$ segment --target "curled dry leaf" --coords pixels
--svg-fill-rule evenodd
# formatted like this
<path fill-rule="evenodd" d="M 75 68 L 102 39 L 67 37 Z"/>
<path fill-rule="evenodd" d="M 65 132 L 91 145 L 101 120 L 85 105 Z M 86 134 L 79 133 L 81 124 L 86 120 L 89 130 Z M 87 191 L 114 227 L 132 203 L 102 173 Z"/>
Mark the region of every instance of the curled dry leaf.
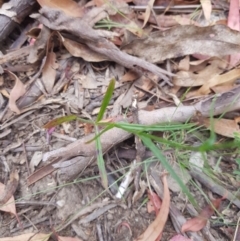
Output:
<path fill-rule="evenodd" d="M 47 53 L 47 57 L 44 65 L 42 71 L 42 81 L 45 87 L 47 92 L 50 93 L 51 93 L 55 82 L 56 74 L 56 69 L 58 68 L 58 64 L 56 62 L 56 55 L 53 51 L 53 49 L 52 49 Z"/>
<path fill-rule="evenodd" d="M 75 2 L 72 0 L 60 0 L 62 1 L 56 0 L 50 0 L 52 1 L 46 0 L 37 0 L 41 7 L 45 7 L 44 6 L 52 8 L 61 10 L 62 11 L 66 14 L 73 17 L 82 17 L 83 13 L 83 11 L 81 7 Z"/>
<path fill-rule="evenodd" d="M 14 78 L 15 82 L 15 84 L 13 88 L 10 93 L 9 100 L 9 106 L 10 110 L 11 110 L 17 113 L 18 114 L 20 114 L 20 111 L 16 104 L 16 102 L 19 98 L 25 94 L 26 90 L 24 85 L 23 84 L 16 75 L 11 72 L 7 70 L 4 71 L 10 75 L 10 76 Z"/>
<path fill-rule="evenodd" d="M 153 241 L 157 239 L 162 232 L 168 217 L 169 212 L 170 200 L 170 192 L 169 192 L 167 180 L 166 175 L 164 175 L 162 179 L 163 180 L 164 190 L 164 196 L 161 209 L 160 210 L 156 218 L 148 227 L 142 235 L 138 237 L 135 241 Z"/>
<path fill-rule="evenodd" d="M 46 241 L 48 240 L 50 236 L 49 234 L 40 233 L 34 234 L 36 233 L 25 233 L 27 234 L 17 235 L 19 236 L 10 237 L 0 238 L 0 241 Z"/>
<path fill-rule="evenodd" d="M 210 204 L 205 207 L 198 216 L 189 220 L 184 224 L 183 225 L 181 229 L 181 232 L 193 231 L 194 232 L 200 231 L 203 227 L 204 228 L 209 218 L 212 216 L 216 209 L 218 209 L 220 205 L 223 198 L 218 198 L 220 199 L 213 200 L 211 206 Z"/>

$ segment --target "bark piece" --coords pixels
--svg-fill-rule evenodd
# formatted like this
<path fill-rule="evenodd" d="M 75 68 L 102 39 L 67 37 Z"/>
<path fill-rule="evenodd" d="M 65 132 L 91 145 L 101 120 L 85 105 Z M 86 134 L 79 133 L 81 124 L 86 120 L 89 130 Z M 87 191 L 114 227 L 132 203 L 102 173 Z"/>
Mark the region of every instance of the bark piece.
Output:
<path fill-rule="evenodd" d="M 17 12 L 16 13 L 16 17 L 12 18 L 9 17 L 5 15 L 0 15 L 0 41 L 1 41 L 8 37 L 8 36 L 14 29 L 18 24 L 19 23 L 21 23 L 25 18 L 27 16 L 31 13 L 33 8 L 36 3 L 36 1 L 32 0 L 20 0 L 22 1 L 16 0 L 10 0 L 9 3 L 12 6 L 11 11 Z"/>
<path fill-rule="evenodd" d="M 73 18 L 66 15 L 63 12 L 45 7 L 40 10 L 41 15 L 39 19 L 44 25 L 51 29 L 61 31 L 66 31 L 76 36 L 78 41 L 85 42 L 85 44 L 93 50 L 105 56 L 111 60 L 124 66 L 128 68 L 136 70 L 138 72 L 144 72 L 148 71 L 153 73 L 157 75 L 170 84 L 169 79 L 166 75 L 173 76 L 173 74 L 157 66 L 137 57 L 129 55 L 118 48 L 110 41 L 108 40 L 108 36 L 106 31 L 94 30 L 90 24 L 92 19 L 92 12 L 90 12 L 82 18 Z M 103 9 L 99 9 L 99 13 L 104 10 Z M 89 20 L 89 22 L 86 21 Z"/>

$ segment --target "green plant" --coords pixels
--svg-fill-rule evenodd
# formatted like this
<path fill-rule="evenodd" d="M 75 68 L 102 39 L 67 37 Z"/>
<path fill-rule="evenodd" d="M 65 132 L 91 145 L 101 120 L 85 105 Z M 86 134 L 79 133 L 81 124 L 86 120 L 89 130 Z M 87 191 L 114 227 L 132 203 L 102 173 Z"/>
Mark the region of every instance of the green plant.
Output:
<path fill-rule="evenodd" d="M 102 150 L 100 138 L 103 133 L 115 127 L 120 128 L 137 136 L 142 140 L 146 147 L 150 149 L 170 174 L 179 184 L 183 191 L 188 197 L 191 202 L 195 203 L 194 199 L 188 189 L 183 183 L 179 177 L 168 162 L 162 152 L 157 145 L 161 145 L 183 151 L 195 151 L 204 153 L 211 150 L 215 150 L 229 148 L 234 148 L 239 146 L 239 141 L 236 137 L 234 141 L 232 141 L 221 143 L 216 143 L 216 137 L 215 132 L 211 131 L 210 137 L 203 141 L 201 145 L 197 146 L 188 145 L 184 144 L 184 141 L 179 141 L 177 136 L 177 132 L 181 132 L 186 131 L 188 134 L 199 129 L 199 128 L 196 124 L 188 123 L 165 123 L 147 126 L 139 124 L 133 123 L 125 123 L 121 122 L 111 123 L 103 122 L 102 119 L 110 100 L 114 89 L 115 81 L 113 78 L 110 83 L 103 99 L 99 113 L 95 121 L 82 119 L 74 115 L 58 118 L 45 125 L 45 128 L 49 128 L 60 124 L 67 121 L 75 120 L 79 120 L 79 121 L 93 124 L 95 127 L 95 137 L 87 142 L 89 143 L 93 141 L 96 141 L 97 162 L 103 186 L 107 189 L 108 188 L 107 173 L 105 167 Z M 169 139 L 159 137 L 153 134 L 150 134 L 154 131 L 169 132 L 171 137 L 169 141 Z M 103 127 L 103 130 L 99 131 L 99 126 Z"/>

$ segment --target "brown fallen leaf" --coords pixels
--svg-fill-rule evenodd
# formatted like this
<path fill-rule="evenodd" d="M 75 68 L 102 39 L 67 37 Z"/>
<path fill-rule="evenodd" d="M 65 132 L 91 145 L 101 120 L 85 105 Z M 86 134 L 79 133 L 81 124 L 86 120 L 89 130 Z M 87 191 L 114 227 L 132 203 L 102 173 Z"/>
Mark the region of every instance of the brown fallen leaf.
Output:
<path fill-rule="evenodd" d="M 145 9 L 144 22 L 142 28 L 144 28 L 146 24 L 147 23 L 150 16 L 151 12 L 152 11 L 155 0 L 149 0 L 147 4 L 146 11 Z"/>
<path fill-rule="evenodd" d="M 4 204 L 0 204 L 0 211 L 6 212 L 10 213 L 14 215 L 18 221 L 20 223 L 18 215 L 16 211 L 15 201 L 13 196 L 11 196 L 9 200 Z M 6 188 L 4 184 L 0 183 L 0 193 L 4 193 L 5 192 L 5 188 Z"/>
<path fill-rule="evenodd" d="M 46 241 L 50 238 L 50 234 L 38 233 L 37 234 L 33 233 L 25 233 L 27 234 L 17 235 L 19 236 L 10 237 L 0 238 L 0 241 Z"/>
<path fill-rule="evenodd" d="M 27 182 L 28 186 L 32 185 L 33 184 L 37 181 L 48 175 L 53 172 L 53 171 L 57 169 L 53 167 L 53 164 L 57 164 L 55 163 L 59 162 L 59 159 L 56 159 L 54 160 L 50 163 L 37 170 L 27 178 Z"/>
<path fill-rule="evenodd" d="M 229 91 L 234 88 L 234 84 L 225 84 L 223 85 L 222 85 L 211 87 L 211 90 L 216 94 L 217 94 Z"/>
<path fill-rule="evenodd" d="M 204 118 L 203 121 L 204 126 L 205 126 L 210 129 L 212 126 L 214 132 L 223 136 L 234 138 L 236 132 L 239 136 L 240 134 L 240 130 L 238 124 L 235 120 L 225 119 L 216 119 Z"/>
<path fill-rule="evenodd" d="M 137 79 L 138 77 L 139 79 L 139 74 L 134 71 L 130 70 L 126 72 L 122 77 L 120 81 L 123 82 L 133 81 Z"/>
<path fill-rule="evenodd" d="M 0 210 L 6 212 L 8 212 L 15 215 L 16 218 L 22 229 L 22 224 L 19 219 L 18 215 L 16 211 L 15 201 L 13 195 L 18 187 L 19 177 L 17 169 L 14 169 L 10 174 L 10 176 L 6 186 L 4 184 L 0 183 Z"/>
<path fill-rule="evenodd" d="M 10 93 L 9 100 L 9 106 L 10 110 L 11 110 L 17 113 L 18 114 L 20 114 L 20 111 L 16 104 L 16 102 L 19 98 L 25 94 L 26 90 L 24 85 L 16 75 L 11 72 L 7 70 L 4 71 L 9 74 L 15 81 L 15 85 L 14 86 Z"/>
<path fill-rule="evenodd" d="M 206 67 L 203 63 L 201 66 L 202 68 L 197 71 L 196 70 L 196 66 L 192 67 L 190 67 L 190 70 L 186 71 L 180 71 L 175 74 L 177 75 L 173 77 L 173 81 L 174 85 L 184 87 L 191 87 L 204 85 L 205 83 L 209 83 L 210 79 L 212 79 L 222 73 L 227 66 L 227 62 L 221 59 L 213 59 L 209 61 L 208 60 L 208 65 Z"/>
<path fill-rule="evenodd" d="M 58 67 L 58 65 L 56 61 L 56 55 L 53 51 L 53 45 L 51 49 L 47 54 L 47 55 L 45 63 L 42 69 L 42 81 L 44 85 L 47 92 L 48 93 L 50 94 L 51 93 L 55 82 L 56 74 L 56 70 Z M 51 41 L 50 39 L 49 41 Z"/>
<path fill-rule="evenodd" d="M 196 95 L 205 95 L 210 93 L 210 88 L 215 86 L 227 83 L 232 83 L 239 78 L 240 74 L 240 69 L 236 68 L 226 73 L 219 75 L 217 75 L 213 77 L 207 81 L 205 83 L 197 92 Z"/>
<path fill-rule="evenodd" d="M 44 6 L 52 8 L 61 10 L 62 11 L 66 14 L 73 17 L 82 17 L 83 11 L 83 9 L 75 2 L 71 0 L 60 0 L 62 1 L 56 0 L 37 0 L 41 7 L 45 7 Z"/>
<path fill-rule="evenodd" d="M 169 212 L 170 200 L 170 194 L 167 181 L 166 175 L 165 173 L 162 179 L 164 187 L 164 196 L 161 209 L 160 210 L 156 218 L 148 227 L 143 234 L 138 237 L 135 241 L 155 241 L 159 236 L 162 232 L 168 217 Z"/>
<path fill-rule="evenodd" d="M 190 58 L 188 54 L 186 57 L 181 60 L 180 61 L 178 65 L 178 70 L 187 71 L 189 71 L 190 67 Z"/>
<path fill-rule="evenodd" d="M 158 214 L 162 204 L 162 202 L 158 195 L 155 193 L 149 190 L 148 191 L 148 196 L 149 200 L 147 204 L 147 209 L 150 214 L 151 212 L 155 211 L 156 215 Z"/>
<path fill-rule="evenodd" d="M 58 35 L 62 42 L 64 46 L 69 52 L 72 56 L 76 57 L 80 57 L 89 62 L 99 62 L 103 61 L 108 60 L 108 58 L 102 54 L 100 54 L 90 49 L 88 46 L 72 40 L 65 38 L 58 32 Z"/>
<path fill-rule="evenodd" d="M 6 186 L 5 187 L 4 192 L 1 192 L 0 199 L 0 205 L 2 205 L 8 202 L 11 197 L 12 197 L 16 190 L 18 185 L 19 179 L 17 168 L 10 173 L 10 176 Z"/>
<path fill-rule="evenodd" d="M 219 208 L 220 205 L 223 198 L 220 198 L 212 201 L 212 205 L 210 204 L 205 207 L 198 216 L 189 220 L 185 223 L 183 225 L 181 229 L 181 232 L 185 232 L 190 231 L 196 232 L 204 228 L 209 218 L 214 214 L 215 210 Z"/>

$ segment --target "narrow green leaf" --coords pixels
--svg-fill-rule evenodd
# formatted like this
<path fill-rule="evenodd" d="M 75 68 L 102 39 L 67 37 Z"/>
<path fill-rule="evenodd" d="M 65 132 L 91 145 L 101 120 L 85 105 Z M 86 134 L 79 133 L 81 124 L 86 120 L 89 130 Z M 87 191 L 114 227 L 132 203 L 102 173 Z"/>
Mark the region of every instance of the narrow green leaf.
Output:
<path fill-rule="evenodd" d="M 168 146 L 180 149 L 190 150 L 194 151 L 198 150 L 198 147 L 193 147 L 188 145 L 184 145 L 180 143 L 167 140 L 168 139 L 161 138 L 147 133 L 141 132 L 142 133 L 136 132 L 132 132 L 136 135 L 139 135 L 140 137 L 140 135 L 145 137 L 156 141 L 160 143 L 170 145 Z"/>
<path fill-rule="evenodd" d="M 99 172 L 99 176 L 100 174 L 102 184 L 105 189 L 108 189 L 108 185 L 107 172 L 105 166 L 105 162 L 104 162 L 102 149 L 100 137 L 96 138 L 96 147 L 97 157 L 97 161 Z M 95 124 L 95 130 L 97 136 L 99 133 L 98 128 Z"/>
<path fill-rule="evenodd" d="M 152 141 L 150 138 L 140 135 L 139 136 L 143 142 L 154 154 L 161 162 L 164 167 L 169 173 L 177 182 L 181 188 L 182 190 L 187 196 L 193 205 L 197 206 L 197 205 L 194 198 L 189 191 L 189 190 L 179 177 L 175 172 L 169 163 L 161 152 L 157 147 Z"/>
<path fill-rule="evenodd" d="M 135 134 L 136 132 L 149 131 L 170 131 L 182 129 L 189 129 L 194 127 L 196 125 L 192 124 L 182 125 L 177 124 L 172 126 L 168 125 L 151 125 L 149 126 L 137 124 L 133 124 L 122 122 L 120 123 L 98 123 L 98 125 L 104 125 L 108 126 L 106 127 L 97 135 L 92 139 L 87 142 L 88 143 L 89 143 L 95 140 L 99 137 L 105 132 L 115 127 L 120 128 L 127 131 Z M 171 143 L 170 140 L 169 143 Z"/>
<path fill-rule="evenodd" d="M 167 123 L 152 125 L 146 125 L 127 123 L 115 123 L 115 126 L 119 128 L 122 128 L 129 131 L 140 131 L 138 132 L 147 131 L 166 131 L 183 130 L 190 129 L 196 126 L 195 124 L 182 124 L 170 123 L 172 124 Z"/>
<path fill-rule="evenodd" d="M 115 85 L 115 79 L 112 79 L 110 82 L 104 97 L 102 102 L 100 110 L 97 117 L 96 122 L 99 122 L 103 117 L 106 110 L 106 108 L 107 108 L 113 93 Z"/>

